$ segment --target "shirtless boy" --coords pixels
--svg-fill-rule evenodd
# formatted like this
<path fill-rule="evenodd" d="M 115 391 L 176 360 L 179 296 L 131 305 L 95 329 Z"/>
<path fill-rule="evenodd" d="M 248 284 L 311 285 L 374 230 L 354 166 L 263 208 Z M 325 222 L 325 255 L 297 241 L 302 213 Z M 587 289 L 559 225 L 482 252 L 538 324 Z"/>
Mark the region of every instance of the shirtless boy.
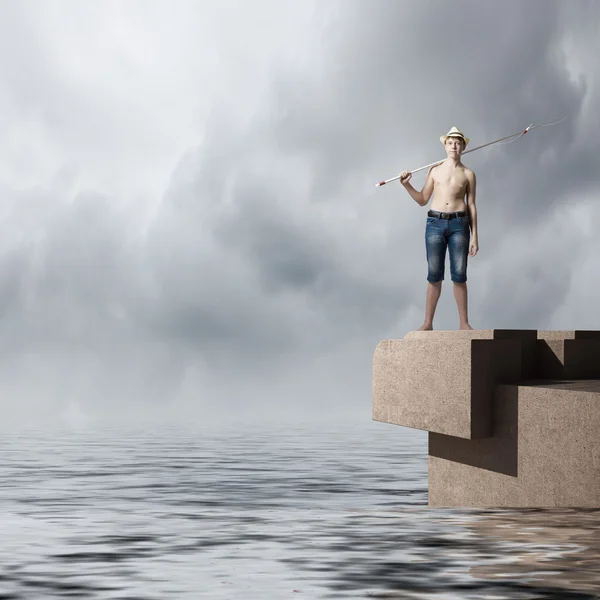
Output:
<path fill-rule="evenodd" d="M 474 173 L 461 162 L 461 155 L 470 140 L 454 126 L 446 135 L 439 137 L 447 152 L 447 159 L 429 170 L 424 186 L 421 191 L 417 191 L 410 183 L 411 175 L 407 170 L 400 175 L 400 181 L 413 199 L 421 206 L 426 206 L 433 194 L 434 198 L 431 208 L 428 212 L 425 235 L 428 270 L 425 320 L 419 330 L 432 330 L 436 307 L 440 296 L 445 266 L 446 249 L 449 248 L 451 278 L 460 321 L 460 330 L 472 330 L 468 320 L 468 306 L 466 276 L 468 255 L 475 256 L 478 250 L 476 195 L 476 178 Z"/>

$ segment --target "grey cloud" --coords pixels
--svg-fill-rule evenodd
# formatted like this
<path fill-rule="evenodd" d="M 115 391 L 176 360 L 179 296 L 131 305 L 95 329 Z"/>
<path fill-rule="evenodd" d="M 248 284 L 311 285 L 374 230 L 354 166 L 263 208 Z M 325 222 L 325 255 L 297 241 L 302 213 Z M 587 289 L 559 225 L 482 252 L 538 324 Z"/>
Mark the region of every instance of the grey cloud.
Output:
<path fill-rule="evenodd" d="M 464 129 L 476 145 L 537 121 L 569 114 L 569 120 L 554 129 L 540 129 L 513 144 L 482 151 L 465 161 L 478 172 L 481 252 L 472 262 L 471 315 L 475 327 L 544 327 L 569 297 L 574 272 L 589 246 L 570 251 L 577 232 L 561 228 L 560 203 L 598 184 L 593 163 L 599 123 L 591 120 L 583 135 L 578 126 L 593 87 L 592 76 L 573 83 L 560 56 L 559 42 L 586 10 L 588 23 L 595 16 L 589 3 L 517 2 L 498 5 L 476 2 L 348 2 L 324 31 L 317 55 L 301 66 L 282 59 L 274 73 L 264 104 L 251 123 L 241 126 L 216 109 L 200 145 L 181 158 L 151 222 L 106 195 L 55 190 L 21 193 L 5 188 L 9 200 L 0 260 L 0 307 L 3 312 L 3 391 L 19 397 L 51 395 L 50 407 L 61 406 L 61 398 L 74 397 L 107 410 L 128 407 L 134 415 L 145 406 L 171 406 L 197 415 L 214 410 L 283 410 L 296 402 L 301 406 L 369 409 L 370 357 L 376 341 L 419 325 L 426 287 L 422 212 L 398 185 L 374 190 L 376 180 L 442 157 L 438 136 L 454 124 Z M 451 299 L 440 307 L 438 326 L 454 327 L 455 311 Z"/>
<path fill-rule="evenodd" d="M 555 2 L 509 2 L 496 5 L 465 1 L 450 4 L 424 3 L 418 6 L 389 2 L 345 4 L 344 20 L 330 24 L 333 42 L 322 62 L 310 73 L 282 72 L 274 84 L 274 106 L 283 117 L 275 123 L 275 137 L 281 148 L 309 156 L 315 169 L 313 197 L 325 203 L 333 195 L 332 184 L 353 177 L 355 169 L 377 173 L 384 173 L 390 155 L 404 157 L 395 169 L 414 167 L 442 154 L 437 138 L 452 124 L 458 124 L 472 136 L 472 146 L 513 132 L 522 126 L 568 115 L 568 120 L 553 128 L 541 128 L 512 144 L 485 150 L 464 159 L 479 175 L 480 237 L 486 256 L 495 251 L 507 230 L 527 244 L 528 228 L 536 227 L 541 215 L 560 209 L 566 193 L 572 198 L 598 182 L 595 170 L 595 137 L 590 130 L 587 142 L 575 144 L 575 134 L 588 88 L 585 79 L 574 83 L 568 74 L 560 46 L 561 37 L 573 25 L 579 8 L 590 11 L 590 4 L 574 3 L 568 6 Z M 522 322 L 528 315 L 526 305 L 503 304 L 511 309 L 510 320 Z M 562 258 L 567 271 L 575 266 L 578 256 L 569 253 Z M 562 297 L 568 291 L 569 277 L 562 277 Z M 494 297 L 503 298 L 501 283 Z M 355 195 L 368 194 L 356 186 Z M 536 312 L 537 321 L 543 321 L 544 314 Z M 549 150 L 560 144 L 555 154 Z M 521 282 L 530 280 L 522 273 Z M 589 17 L 599 20 L 594 11 Z M 379 193 L 393 193 L 384 188 Z"/>
<path fill-rule="evenodd" d="M 490 141 L 513 132 L 534 120 L 538 122 L 569 115 L 570 119 L 554 131 L 540 130 L 519 144 L 481 151 L 480 156 L 467 159 L 486 179 L 490 177 L 501 195 L 514 199 L 513 182 L 518 181 L 524 197 L 557 197 L 575 166 L 581 183 L 592 175 L 589 146 L 572 153 L 574 130 L 586 89 L 570 81 L 557 43 L 570 18 L 563 4 L 552 2 L 504 2 L 502 6 L 470 1 L 413 5 L 383 1 L 368 4 L 347 2 L 343 21 L 331 24 L 331 34 L 337 41 L 313 74 L 297 76 L 293 71 L 280 77 L 275 96 L 286 108 L 286 117 L 279 122 L 276 136 L 282 147 L 304 152 L 314 158 L 317 197 L 326 198 L 331 194 L 331 181 L 339 181 L 355 168 L 371 169 L 399 153 L 414 167 L 443 155 L 437 137 L 455 123 L 470 133 L 474 143 Z M 538 168 L 537 177 L 526 176 L 545 147 L 555 139 L 560 134 L 564 158 L 543 170 Z M 411 146 L 428 147 L 428 161 L 424 155 L 411 157 Z M 520 208 L 524 218 L 529 219 L 536 205 L 530 201 Z M 520 198 L 508 203 L 512 209 Z M 493 175 L 501 171 L 502 178 Z"/>
<path fill-rule="evenodd" d="M 232 247 L 249 258 L 260 271 L 265 287 L 269 293 L 277 292 L 281 286 L 296 289 L 308 288 L 314 286 L 319 278 L 334 267 L 326 263 L 332 258 L 333 249 L 323 238 L 316 235 L 309 217 L 300 222 L 297 215 L 278 204 L 274 191 L 262 182 L 257 184 L 250 175 L 239 182 L 239 189 L 231 190 L 235 202 L 232 212 L 224 211 L 215 233 L 222 245 Z"/>
<path fill-rule="evenodd" d="M 344 240 L 328 234 L 327 222 L 309 210 L 300 217 L 292 211 L 283 209 L 271 195 L 267 188 L 261 190 L 245 190 L 237 196 L 238 210 L 229 215 L 218 231 L 219 239 L 236 248 L 254 264 L 266 293 L 277 294 L 283 290 L 306 294 L 315 312 L 325 314 L 329 322 L 347 330 L 358 323 L 367 323 L 369 327 L 380 327 L 391 320 L 407 297 L 393 281 L 393 276 L 382 278 L 356 267 L 356 263 L 342 244 L 353 244 L 352 235 Z"/>
<path fill-rule="evenodd" d="M 167 326 L 177 338 L 184 330 L 194 344 L 223 348 L 221 365 L 241 357 L 255 368 L 282 356 L 300 361 L 305 354 L 334 349 L 343 356 L 342 347 L 359 336 L 370 344 L 386 333 L 409 306 L 422 303 L 426 278 L 417 263 L 424 262 L 421 232 L 402 233 L 402 223 L 388 222 L 385 243 L 375 245 L 362 234 L 360 221 L 347 229 L 347 237 L 339 235 L 340 228 L 317 209 L 328 204 L 334 213 L 347 200 L 352 206 L 370 196 L 356 185 L 349 198 L 339 198 L 349 179 L 353 184 L 367 171 L 372 172 L 385 154 L 409 157 L 414 152 L 423 162 L 440 149 L 437 137 L 457 118 L 464 129 L 472 122 L 475 132 L 495 134 L 488 122 L 510 131 L 541 109 L 559 112 L 568 106 L 576 112 L 583 95 L 552 58 L 552 49 L 560 32 L 559 6 L 549 4 L 538 19 L 528 19 L 521 4 L 510 3 L 501 9 L 464 2 L 464 20 L 454 19 L 452 9 L 439 5 L 434 12 L 412 8 L 407 19 L 397 3 L 380 3 L 374 10 L 356 2 L 344 11 L 344 20 L 335 22 L 336 35 L 329 51 L 313 71 L 280 70 L 273 82 L 272 97 L 251 129 L 224 135 L 220 127 L 215 154 L 202 151 L 187 158 L 187 185 L 174 188 L 166 197 L 183 211 L 167 238 L 185 238 L 187 227 L 211 240 L 210 251 L 220 265 L 216 270 L 201 261 L 161 299 Z M 480 173 L 481 189 L 509 197 L 505 203 L 493 203 L 481 193 L 482 242 L 488 257 L 503 239 L 499 232 L 511 228 L 511 236 L 526 222 L 532 207 L 559 198 L 552 168 L 532 178 L 529 168 L 515 169 L 515 164 L 531 165 L 533 156 L 546 146 L 542 134 L 485 155 Z M 509 267 L 518 257 L 506 257 L 495 287 L 475 302 L 484 307 L 491 327 L 495 316 L 507 324 L 543 323 L 557 303 L 541 311 L 538 303 L 551 294 L 558 304 L 570 288 L 568 273 L 577 257 L 567 256 L 559 277 L 542 277 L 532 294 L 527 292 L 528 272 Z M 254 173 L 256 161 L 268 164 L 277 153 L 306 160 L 312 181 L 310 203 L 294 192 L 295 172 L 284 173 L 289 185 L 284 190 L 263 174 Z M 173 271 L 181 274 L 199 247 L 190 242 L 174 255 Z M 494 170 L 511 169 L 509 181 L 496 179 Z M 194 300 L 181 310 L 177 299 L 187 295 Z M 194 281 L 199 279 L 214 287 L 212 295 Z M 526 208 L 520 203 L 521 193 L 533 198 Z M 457 83 L 455 61 L 465 63 Z M 520 289 L 522 302 L 515 301 L 514 289 Z M 508 196 L 506 185 L 520 193 Z M 563 131 L 562 140 L 568 146 L 570 138 Z M 160 271 L 166 282 L 172 274 Z M 496 26 L 501 15 L 505 28 Z M 447 36 L 449 22 L 455 34 Z M 455 56 L 446 50 L 451 42 Z M 224 282 L 238 281 L 232 288 Z"/>

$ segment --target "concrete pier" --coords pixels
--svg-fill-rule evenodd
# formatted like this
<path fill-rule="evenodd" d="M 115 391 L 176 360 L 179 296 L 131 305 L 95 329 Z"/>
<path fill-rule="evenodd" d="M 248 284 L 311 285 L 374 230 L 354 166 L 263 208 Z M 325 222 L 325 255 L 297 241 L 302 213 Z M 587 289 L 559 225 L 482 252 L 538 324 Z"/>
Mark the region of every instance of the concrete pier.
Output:
<path fill-rule="evenodd" d="M 373 420 L 429 431 L 429 505 L 433 507 L 600 507 L 600 331 L 477 330 L 410 332 L 402 339 L 381 341 L 375 351 L 373 365 Z"/>

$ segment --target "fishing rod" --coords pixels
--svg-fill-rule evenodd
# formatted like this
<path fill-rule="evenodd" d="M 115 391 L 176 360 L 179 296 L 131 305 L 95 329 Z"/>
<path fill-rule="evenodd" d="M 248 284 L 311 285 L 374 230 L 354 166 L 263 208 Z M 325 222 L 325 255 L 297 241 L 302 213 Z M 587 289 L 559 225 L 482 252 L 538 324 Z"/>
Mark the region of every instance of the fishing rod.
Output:
<path fill-rule="evenodd" d="M 462 155 L 467 154 L 491 145 L 511 140 L 509 143 L 513 142 L 519 139 L 530 131 L 539 127 L 547 126 L 557 124 L 565 120 L 566 116 L 561 119 L 537 125 L 531 124 L 525 129 L 516 133 L 476 147 L 462 153 Z M 442 159 L 409 172 L 411 175 L 433 166 L 439 165 L 447 159 Z M 375 184 L 376 188 L 396 180 L 400 179 L 401 175 L 392 178 Z"/>

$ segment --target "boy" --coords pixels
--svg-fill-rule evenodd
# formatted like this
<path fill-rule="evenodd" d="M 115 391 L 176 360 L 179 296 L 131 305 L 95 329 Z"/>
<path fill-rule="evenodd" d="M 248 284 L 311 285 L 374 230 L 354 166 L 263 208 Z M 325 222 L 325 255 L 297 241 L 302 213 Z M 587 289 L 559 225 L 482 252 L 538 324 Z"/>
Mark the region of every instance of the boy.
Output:
<path fill-rule="evenodd" d="M 419 330 L 431 330 L 444 276 L 446 249 L 449 248 L 451 278 L 453 282 L 454 294 L 458 310 L 461 330 L 472 330 L 468 320 L 468 304 L 466 280 L 467 256 L 475 256 L 478 250 L 476 195 L 476 175 L 462 163 L 460 158 L 469 141 L 458 128 L 452 127 L 448 134 L 441 136 L 440 140 L 446 149 L 447 157 L 442 163 L 429 170 L 424 186 L 419 193 L 410 183 L 411 174 L 404 170 L 399 180 L 411 196 L 419 205 L 425 207 L 434 193 L 432 206 L 428 213 L 425 236 L 428 267 L 425 321 Z"/>

